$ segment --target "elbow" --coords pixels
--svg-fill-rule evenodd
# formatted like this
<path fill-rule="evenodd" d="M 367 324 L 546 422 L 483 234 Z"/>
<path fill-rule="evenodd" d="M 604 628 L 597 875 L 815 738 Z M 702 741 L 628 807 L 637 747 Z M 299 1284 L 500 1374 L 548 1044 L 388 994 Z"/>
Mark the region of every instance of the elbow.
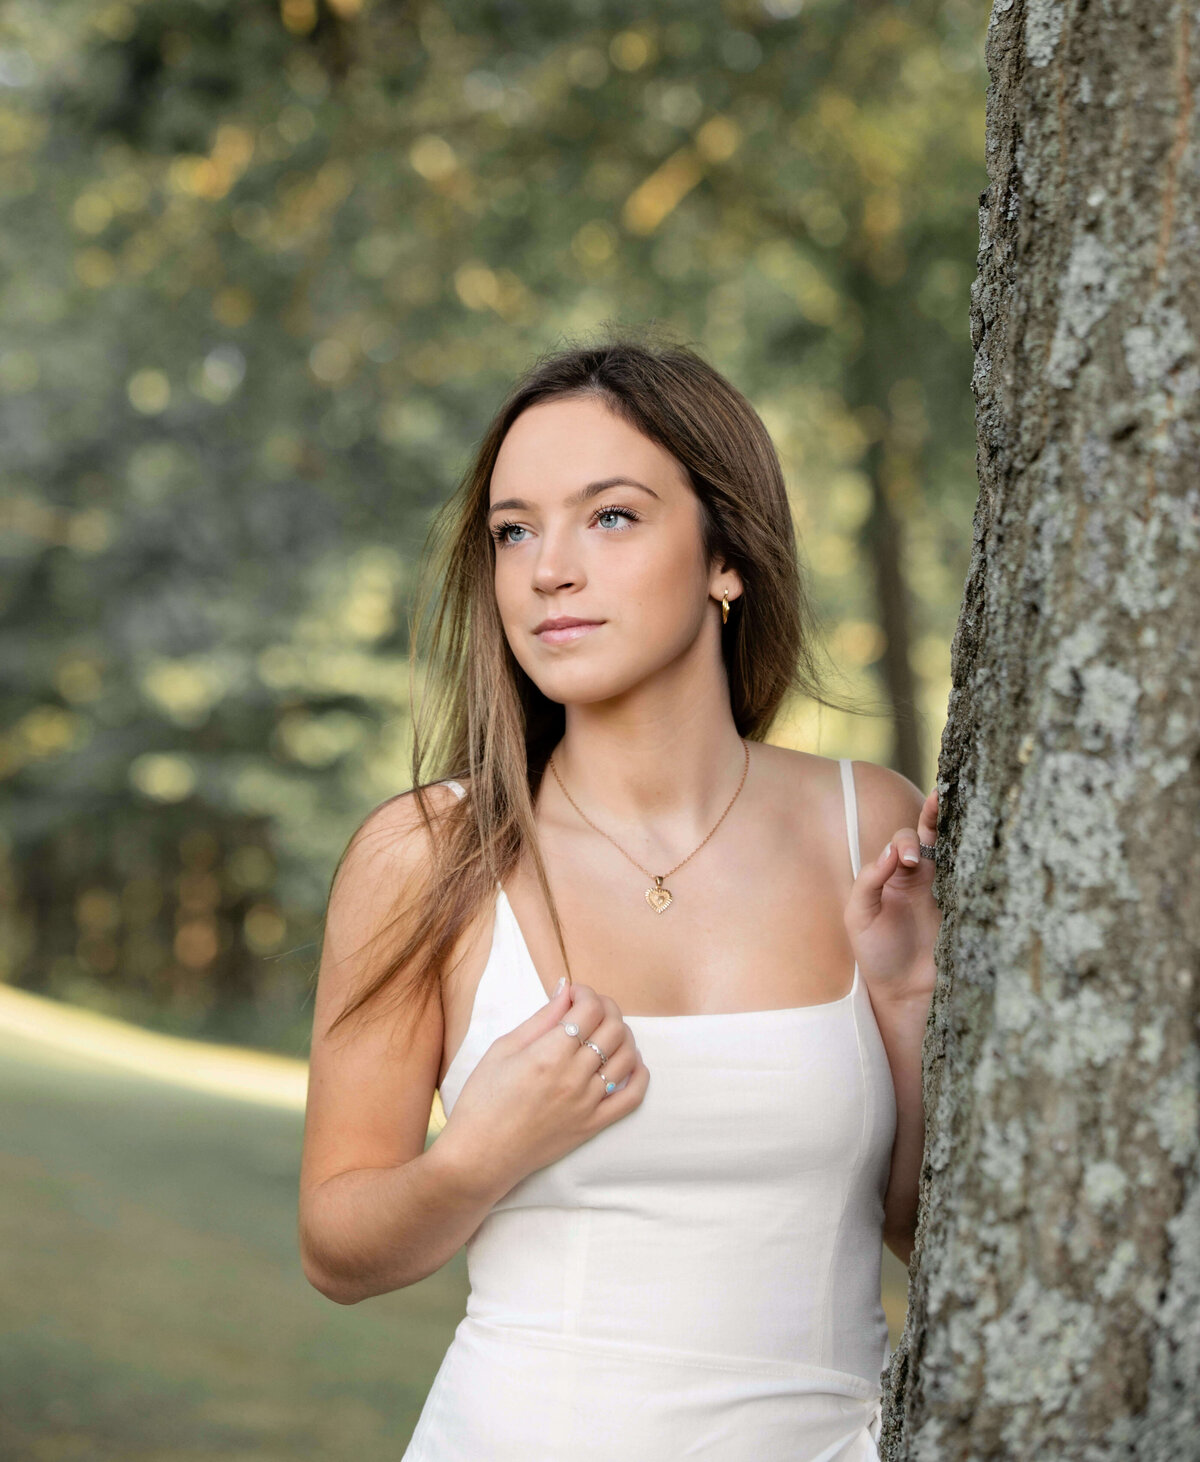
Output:
<path fill-rule="evenodd" d="M 310 1260 L 305 1260 L 302 1264 L 302 1271 L 307 1282 L 324 1297 L 339 1305 L 354 1305 L 367 1296 L 363 1292 L 354 1290 L 344 1281 L 340 1281 Z"/>
<path fill-rule="evenodd" d="M 339 1305 L 351 1306 L 378 1295 L 406 1287 L 425 1275 L 419 1275 L 414 1278 L 392 1276 L 386 1283 L 372 1282 L 372 1276 L 360 1269 L 353 1271 L 338 1268 L 324 1262 L 309 1249 L 301 1249 L 301 1269 L 309 1284 L 326 1298 Z"/>
<path fill-rule="evenodd" d="M 334 1267 L 323 1261 L 312 1245 L 302 1235 L 299 1246 L 302 1272 L 308 1283 L 324 1297 L 339 1305 L 353 1305 L 368 1297 L 369 1291 L 365 1290 L 353 1277 L 338 1273 Z"/>

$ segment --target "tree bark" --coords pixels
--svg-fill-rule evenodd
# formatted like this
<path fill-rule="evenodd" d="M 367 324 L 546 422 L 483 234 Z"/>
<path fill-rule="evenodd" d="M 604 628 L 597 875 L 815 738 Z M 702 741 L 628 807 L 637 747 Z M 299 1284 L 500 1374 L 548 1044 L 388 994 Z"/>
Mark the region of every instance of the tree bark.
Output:
<path fill-rule="evenodd" d="M 944 911 L 925 1057 L 927 1141 L 907 1325 L 886 1377 L 882 1457 L 948 1462 L 952 1459 L 1179 1459 L 1200 1457 L 1199 900 L 1200 669 L 1195 654 L 1200 617 L 1200 297 L 1200 185 L 1195 102 L 1200 61 L 1200 6 L 1149 0 L 997 0 L 988 25 L 987 189 L 981 198 L 978 272 L 971 308 L 980 485 L 970 567 L 952 651 L 952 690 L 938 768 L 942 806 L 935 894 Z"/>

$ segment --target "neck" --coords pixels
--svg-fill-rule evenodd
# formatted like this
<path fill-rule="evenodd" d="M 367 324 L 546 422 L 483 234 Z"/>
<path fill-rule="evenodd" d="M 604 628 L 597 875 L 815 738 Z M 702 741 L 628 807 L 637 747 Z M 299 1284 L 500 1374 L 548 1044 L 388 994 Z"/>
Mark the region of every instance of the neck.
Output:
<path fill-rule="evenodd" d="M 652 829 L 671 843 L 699 842 L 722 814 L 737 790 L 747 766 L 747 750 L 729 714 L 714 717 L 708 708 L 689 719 L 675 703 L 669 721 L 648 720 L 640 724 L 588 714 L 590 707 L 568 707 L 567 728 L 553 755 L 554 768 L 577 807 L 610 836 Z M 558 821 L 579 822 L 579 817 L 548 767 L 539 792 L 539 802 Z"/>

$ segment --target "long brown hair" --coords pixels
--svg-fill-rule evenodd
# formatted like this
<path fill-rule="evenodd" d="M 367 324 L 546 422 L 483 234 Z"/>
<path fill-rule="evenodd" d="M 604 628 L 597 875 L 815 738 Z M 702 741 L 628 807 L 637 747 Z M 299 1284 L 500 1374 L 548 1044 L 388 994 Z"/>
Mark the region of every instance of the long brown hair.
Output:
<path fill-rule="evenodd" d="M 604 344 L 571 346 L 541 355 L 512 389 L 495 415 L 458 489 L 436 514 L 426 541 L 410 627 L 410 692 L 413 722 L 412 790 L 430 839 L 433 862 L 419 896 L 398 908 L 388 928 L 404 927 L 400 945 L 338 1015 L 331 1030 L 408 972 L 394 1002 L 416 1015 L 439 989 L 450 951 L 466 926 L 528 848 L 569 973 L 569 959 L 536 836 L 534 801 L 550 754 L 565 730 L 565 708 L 543 695 L 514 658 L 503 630 L 494 593 L 494 545 L 486 525 L 491 474 L 504 437 L 519 415 L 534 404 L 570 397 L 593 396 L 681 463 L 699 500 L 706 555 L 737 570 L 745 589 L 733 602 L 721 637 L 734 721 L 742 737 L 762 742 L 789 692 L 856 714 L 863 707 L 825 694 L 817 660 L 824 659 L 820 622 L 798 563 L 796 536 L 781 465 L 765 426 L 749 402 L 690 346 L 663 338 L 661 326 L 639 332 L 624 329 Z M 447 777 L 459 780 L 468 795 L 437 812 L 425 788 Z M 424 614 L 440 584 L 428 647 L 421 653 Z M 335 868 L 333 883 L 361 824 Z M 422 695 L 416 693 L 418 660 Z"/>

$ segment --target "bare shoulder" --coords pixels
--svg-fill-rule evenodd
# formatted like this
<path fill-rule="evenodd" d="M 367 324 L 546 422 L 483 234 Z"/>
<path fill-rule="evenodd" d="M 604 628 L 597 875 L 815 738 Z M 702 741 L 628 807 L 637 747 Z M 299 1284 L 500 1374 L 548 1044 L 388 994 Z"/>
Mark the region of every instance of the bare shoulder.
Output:
<path fill-rule="evenodd" d="M 397 862 L 419 868 L 429 850 L 429 826 L 423 813 L 416 788 L 388 798 L 373 809 L 363 818 L 350 840 L 338 870 L 339 880 L 350 863 L 359 874 L 369 868 L 382 868 L 394 873 Z M 441 782 L 423 786 L 421 794 L 434 825 L 459 799 L 453 789 Z"/>
<path fill-rule="evenodd" d="M 772 784 L 772 792 L 778 792 L 785 803 L 809 807 L 828 801 L 831 805 L 835 796 L 840 802 L 840 776 L 836 759 L 772 743 L 763 743 L 755 748 L 760 764 Z"/>
<path fill-rule="evenodd" d="M 900 827 L 916 827 L 925 796 L 909 778 L 889 767 L 854 758 L 850 761 L 857 814 L 861 860 L 865 862 L 877 855 Z M 841 817 L 842 789 L 839 759 L 787 747 L 763 745 L 764 765 L 807 806 L 824 804 L 831 821 Z"/>
<path fill-rule="evenodd" d="M 399 898 L 407 904 L 419 899 L 428 878 L 438 823 L 459 799 L 451 787 L 436 783 L 391 796 L 368 813 L 351 836 L 333 877 L 325 918 L 324 939 L 315 1010 L 315 1032 L 324 1032 L 340 1004 L 352 995 L 371 967 L 365 947 L 377 940 L 396 913 Z"/>
<path fill-rule="evenodd" d="M 892 768 L 865 761 L 855 760 L 851 763 L 855 783 L 861 859 L 865 863 L 876 857 L 900 828 L 916 828 L 926 795 L 906 776 Z"/>

